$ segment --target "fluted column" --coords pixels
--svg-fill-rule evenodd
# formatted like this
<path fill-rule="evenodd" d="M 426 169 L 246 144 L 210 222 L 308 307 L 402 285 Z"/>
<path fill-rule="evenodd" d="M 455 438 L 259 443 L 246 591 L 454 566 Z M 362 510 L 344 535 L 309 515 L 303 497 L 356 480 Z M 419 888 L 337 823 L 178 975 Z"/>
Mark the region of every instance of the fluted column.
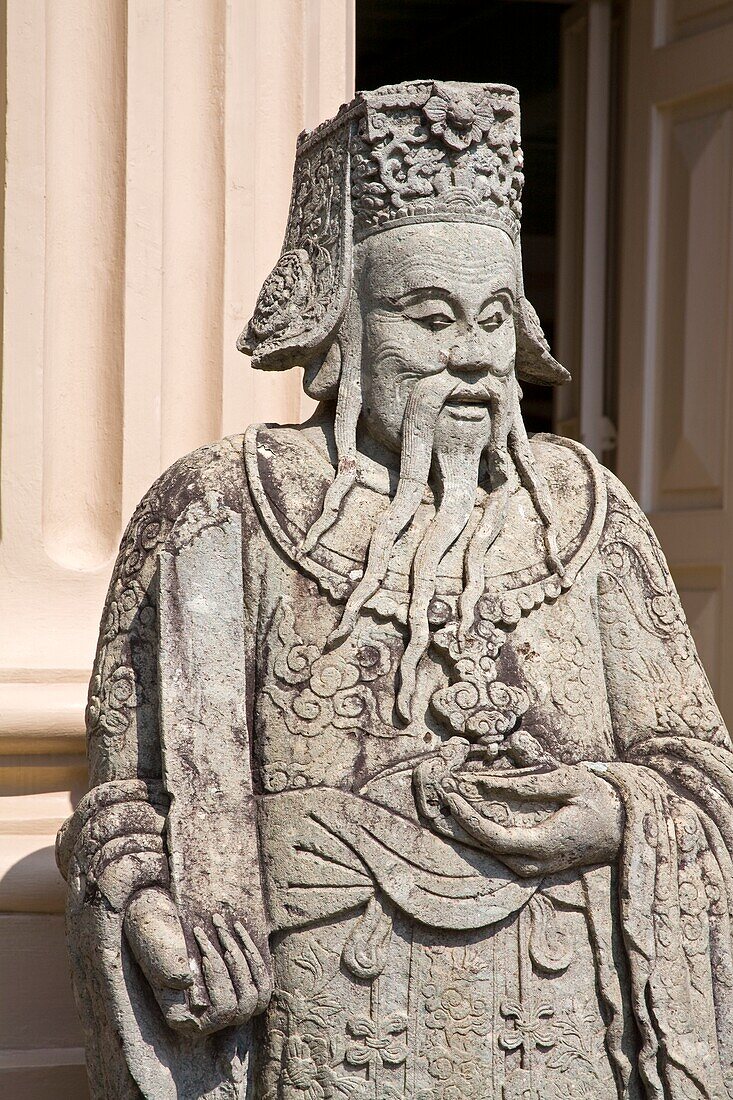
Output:
<path fill-rule="evenodd" d="M 302 127 L 337 109 L 353 92 L 353 0 L 0 0 L 7 36 L 5 49 L 7 101 L 5 205 L 4 306 L 0 451 L 0 970 L 14 990 L 10 1016 L 0 1031 L 0 1095 L 78 1100 L 84 1095 L 81 1041 L 66 975 L 61 911 L 63 891 L 53 860 L 54 831 L 85 788 L 82 715 L 101 608 L 121 531 L 137 501 L 164 466 L 189 449 L 256 420 L 298 420 L 301 408 L 300 378 L 293 374 L 256 375 L 233 345 L 252 309 L 259 284 L 277 259 L 286 220 L 295 138 Z"/>
<path fill-rule="evenodd" d="M 225 235 L 224 200 L 225 189 L 224 108 L 225 0 L 194 4 L 186 0 L 164 0 L 163 262 L 161 436 L 161 463 L 164 467 L 182 454 L 218 436 L 221 431 L 221 355 L 225 336 L 222 330 L 222 285 Z"/>
<path fill-rule="evenodd" d="M 51 559 L 68 568 L 93 568 L 104 563 L 114 551 L 120 526 L 122 439 L 125 146 L 124 138 L 126 71 L 125 0 L 49 0 L 46 6 L 45 181 L 46 196 L 46 235 L 43 390 L 43 546 Z"/>

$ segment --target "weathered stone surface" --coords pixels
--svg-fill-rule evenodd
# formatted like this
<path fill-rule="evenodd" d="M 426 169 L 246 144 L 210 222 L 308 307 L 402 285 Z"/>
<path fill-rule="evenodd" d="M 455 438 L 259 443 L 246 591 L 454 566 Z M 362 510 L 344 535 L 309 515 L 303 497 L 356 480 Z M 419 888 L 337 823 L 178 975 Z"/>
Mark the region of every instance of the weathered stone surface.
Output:
<path fill-rule="evenodd" d="M 521 177 L 518 100 L 512 88 L 424 81 L 367 93 L 300 143 L 284 254 L 267 280 L 242 345 L 265 370 L 304 365 L 306 388 L 324 402 L 311 422 L 297 427 L 259 427 L 186 457 L 164 474 L 140 505 L 124 538 L 104 613 L 88 712 L 92 789 L 59 835 L 58 860 L 69 883 L 69 939 L 79 1006 L 86 1027 L 92 1096 L 170 1100 L 606 1100 L 654 1098 L 721 1100 L 732 1092 L 733 749 L 702 670 L 661 550 L 640 509 L 616 479 L 575 442 L 524 432 L 518 379 L 563 381 L 522 288 L 519 236 Z"/>

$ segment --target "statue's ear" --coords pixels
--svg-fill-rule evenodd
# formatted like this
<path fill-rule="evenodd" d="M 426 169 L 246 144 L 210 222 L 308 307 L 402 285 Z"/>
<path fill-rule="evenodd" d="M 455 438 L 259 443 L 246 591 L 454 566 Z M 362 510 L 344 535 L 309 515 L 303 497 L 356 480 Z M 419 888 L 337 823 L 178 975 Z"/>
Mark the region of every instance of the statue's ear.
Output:
<path fill-rule="evenodd" d="M 516 354 L 515 373 L 518 378 L 525 381 L 547 385 L 557 385 L 570 381 L 571 375 L 552 355 L 535 309 L 522 294 L 518 300 L 515 312 L 515 321 L 517 348 Z"/>
<path fill-rule="evenodd" d="M 303 388 L 307 395 L 317 401 L 336 400 L 338 393 L 339 382 L 341 376 L 342 350 L 338 339 L 334 339 L 326 352 L 317 354 L 304 366 L 303 383 Z"/>

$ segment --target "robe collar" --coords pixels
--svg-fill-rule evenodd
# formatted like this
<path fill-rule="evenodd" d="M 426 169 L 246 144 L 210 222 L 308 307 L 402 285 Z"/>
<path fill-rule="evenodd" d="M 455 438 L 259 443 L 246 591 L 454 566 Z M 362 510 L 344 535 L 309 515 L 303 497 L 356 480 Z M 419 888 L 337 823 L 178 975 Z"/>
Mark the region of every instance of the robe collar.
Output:
<path fill-rule="evenodd" d="M 299 428 L 253 424 L 245 434 L 244 451 L 249 490 L 263 526 L 277 546 L 298 569 L 315 580 L 323 592 L 340 602 L 345 601 L 362 575 L 369 541 L 379 516 L 389 502 L 388 494 L 376 487 L 374 477 L 361 477 L 346 498 L 339 519 L 310 553 L 302 552 L 303 536 L 320 513 L 326 490 L 335 473 L 329 457 Z M 551 493 L 558 526 L 558 544 L 565 571 L 562 579 L 550 571 L 545 558 L 541 523 L 526 491 L 518 483 L 510 496 L 504 528 L 487 554 L 484 605 L 493 621 L 510 624 L 548 599 L 554 599 L 571 586 L 598 543 L 606 516 L 606 486 L 602 468 L 588 450 L 573 440 L 547 435 L 536 435 L 531 442 L 536 461 Z M 436 512 L 428 494 L 407 531 L 396 544 L 384 583 L 369 605 L 378 615 L 404 621 L 409 600 L 411 562 L 419 539 Z M 479 489 L 473 519 L 440 564 L 435 595 L 453 605 L 463 586 L 463 551 L 479 514 L 483 489 Z"/>

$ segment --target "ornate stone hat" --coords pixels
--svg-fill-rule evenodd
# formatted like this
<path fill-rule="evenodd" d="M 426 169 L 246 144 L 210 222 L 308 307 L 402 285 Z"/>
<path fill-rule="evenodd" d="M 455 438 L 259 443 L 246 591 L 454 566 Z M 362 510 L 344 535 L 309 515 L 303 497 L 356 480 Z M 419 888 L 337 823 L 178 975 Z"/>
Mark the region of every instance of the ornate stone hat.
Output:
<path fill-rule="evenodd" d="M 332 119 L 298 138 L 290 212 L 281 257 L 261 289 L 253 316 L 237 344 L 257 368 L 281 370 L 323 359 L 345 314 L 351 292 L 353 243 L 396 226 L 429 221 L 458 221 L 488 224 L 504 230 L 515 244 L 520 285 L 517 307 L 517 377 L 534 382 L 558 385 L 570 375 L 552 356 L 535 311 L 524 296 L 521 281 L 520 221 L 523 180 L 518 90 L 505 85 L 456 83 L 425 80 L 409 82 L 360 93 Z M 314 396 L 324 396 L 326 391 L 317 386 Z"/>

